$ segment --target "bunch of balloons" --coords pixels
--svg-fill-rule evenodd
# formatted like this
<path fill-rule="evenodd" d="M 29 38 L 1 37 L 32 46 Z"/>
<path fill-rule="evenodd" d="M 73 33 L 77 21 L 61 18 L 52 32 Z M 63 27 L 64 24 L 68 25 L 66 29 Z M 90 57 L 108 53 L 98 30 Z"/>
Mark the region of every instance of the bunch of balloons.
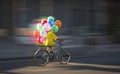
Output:
<path fill-rule="evenodd" d="M 62 22 L 59 20 L 54 20 L 56 19 L 52 16 L 50 16 L 40 19 L 38 19 L 35 23 L 34 21 L 35 27 L 34 36 L 36 40 L 37 44 L 44 46 L 53 46 L 54 45 L 53 41 L 57 39 L 57 36 L 55 35 L 56 31 L 57 33 L 58 31 L 61 27 L 62 26 Z"/>

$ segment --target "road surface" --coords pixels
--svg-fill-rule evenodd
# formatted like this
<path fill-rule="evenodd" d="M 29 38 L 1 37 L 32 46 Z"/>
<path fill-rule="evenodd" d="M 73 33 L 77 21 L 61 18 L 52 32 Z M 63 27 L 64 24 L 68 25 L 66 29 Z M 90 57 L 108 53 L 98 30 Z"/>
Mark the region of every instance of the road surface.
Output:
<path fill-rule="evenodd" d="M 60 64 L 57 62 L 50 62 L 44 67 L 40 67 L 35 64 L 34 63 L 34 59 L 30 59 L 18 60 L 4 61 L 0 61 L 0 74 L 120 74 L 120 53 L 115 54 L 115 53 L 113 54 L 103 55 L 95 56 L 79 57 L 81 56 L 77 57 L 72 57 L 71 62 L 65 65 Z"/>

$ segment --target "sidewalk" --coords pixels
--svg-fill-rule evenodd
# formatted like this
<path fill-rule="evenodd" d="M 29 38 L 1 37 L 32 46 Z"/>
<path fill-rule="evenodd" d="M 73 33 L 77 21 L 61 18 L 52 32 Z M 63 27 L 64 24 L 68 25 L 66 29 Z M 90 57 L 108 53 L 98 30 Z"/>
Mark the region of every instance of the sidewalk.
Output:
<path fill-rule="evenodd" d="M 120 53 L 120 45 L 116 44 L 105 44 L 89 45 L 85 45 L 84 42 L 84 37 L 76 37 L 66 36 L 62 36 L 60 37 L 65 39 L 64 43 L 65 47 L 70 48 L 72 55 L 73 56 L 89 56 L 100 55 L 107 54 L 116 53 Z M 27 44 L 19 44 L 14 42 L 13 40 L 9 39 L 1 39 L 0 37 L 0 61 L 7 60 L 16 59 L 20 59 L 33 58 L 35 50 L 37 47 L 35 45 Z"/>

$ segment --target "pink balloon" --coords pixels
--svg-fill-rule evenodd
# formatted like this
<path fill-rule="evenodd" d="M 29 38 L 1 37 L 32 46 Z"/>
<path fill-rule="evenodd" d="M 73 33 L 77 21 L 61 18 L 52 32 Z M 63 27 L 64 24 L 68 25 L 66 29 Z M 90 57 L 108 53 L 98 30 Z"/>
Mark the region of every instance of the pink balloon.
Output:
<path fill-rule="evenodd" d="M 49 23 L 45 23 L 43 27 L 46 32 L 50 31 L 51 29 L 51 27 Z"/>
<path fill-rule="evenodd" d="M 46 38 L 45 37 L 41 37 L 40 41 L 43 43 L 47 42 L 46 41 Z"/>

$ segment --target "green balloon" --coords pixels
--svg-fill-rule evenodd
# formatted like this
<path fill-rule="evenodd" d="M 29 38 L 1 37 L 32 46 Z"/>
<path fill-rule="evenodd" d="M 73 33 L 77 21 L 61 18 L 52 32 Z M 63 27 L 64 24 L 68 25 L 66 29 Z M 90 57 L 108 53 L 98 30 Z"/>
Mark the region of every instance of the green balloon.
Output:
<path fill-rule="evenodd" d="M 56 33 L 59 29 L 57 25 L 53 25 L 52 28 L 52 32 L 55 32 Z"/>
<path fill-rule="evenodd" d="M 39 31 L 43 30 L 43 28 L 42 24 L 37 24 L 36 26 L 38 31 L 41 32 Z"/>

